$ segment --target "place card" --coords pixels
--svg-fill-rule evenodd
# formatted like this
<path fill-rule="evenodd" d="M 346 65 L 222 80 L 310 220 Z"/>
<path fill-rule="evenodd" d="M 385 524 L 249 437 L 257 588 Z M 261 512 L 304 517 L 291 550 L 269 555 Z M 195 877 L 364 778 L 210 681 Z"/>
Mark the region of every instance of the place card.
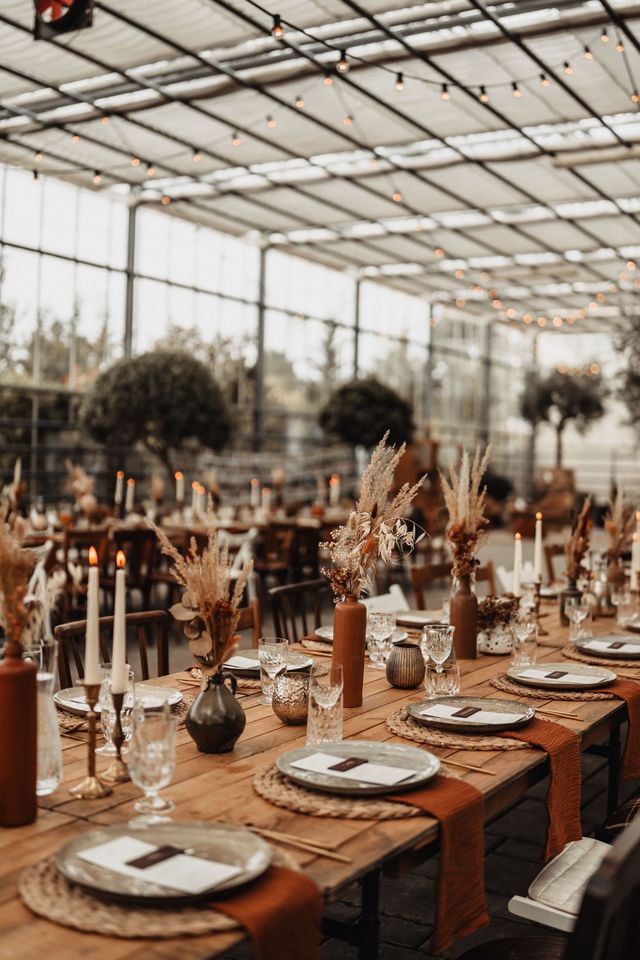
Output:
<path fill-rule="evenodd" d="M 313 772 L 321 773 L 339 778 L 365 782 L 378 785 L 392 786 L 406 780 L 415 775 L 415 770 L 369 762 L 358 757 L 349 758 L 339 757 L 323 753 L 315 753 L 291 763 L 291 766 Z"/>
<path fill-rule="evenodd" d="M 486 710 L 481 708 L 453 706 L 442 704 L 433 704 L 420 711 L 420 715 L 426 718 L 453 720 L 463 723 L 502 724 L 512 721 L 517 722 L 526 718 L 526 713 L 503 713 Z"/>
<path fill-rule="evenodd" d="M 79 852 L 78 857 L 87 862 L 136 879 L 143 880 L 188 894 L 199 894 L 224 882 L 240 873 L 241 869 L 235 865 L 224 864 L 187 854 L 176 848 L 166 846 L 160 847 L 133 837 L 122 836 Z"/>
<path fill-rule="evenodd" d="M 252 669 L 254 670 L 259 669 L 259 660 L 248 658 L 241 655 L 234 655 L 225 662 L 224 666 L 239 669 Z"/>
<path fill-rule="evenodd" d="M 590 675 L 582 674 L 573 674 L 568 671 L 559 670 L 551 671 L 546 671 L 540 668 L 531 668 L 519 672 L 520 677 L 533 680 L 553 680 L 559 683 L 566 684 L 583 684 L 590 681 L 605 680 L 604 675 L 595 673 Z"/>
<path fill-rule="evenodd" d="M 602 652 L 612 651 L 640 655 L 640 643 L 631 641 L 627 642 L 622 638 L 614 640 L 603 640 L 594 638 L 586 641 L 580 647 L 586 650 L 596 650 Z"/>

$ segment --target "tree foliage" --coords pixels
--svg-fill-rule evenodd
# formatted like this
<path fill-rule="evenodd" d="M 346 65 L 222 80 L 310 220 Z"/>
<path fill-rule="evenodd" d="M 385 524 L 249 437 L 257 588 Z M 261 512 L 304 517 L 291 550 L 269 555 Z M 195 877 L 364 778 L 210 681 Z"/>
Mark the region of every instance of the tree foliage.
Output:
<path fill-rule="evenodd" d="M 411 441 L 414 429 L 411 406 L 391 389 L 371 377 L 346 383 L 333 392 L 320 414 L 319 422 L 325 432 L 336 436 L 344 442 L 353 445 L 375 446 L 389 429 L 391 443 L 398 444 Z"/>
<path fill-rule="evenodd" d="M 564 430 L 571 421 L 580 433 L 584 433 L 593 423 L 605 414 L 604 402 L 608 392 L 600 374 L 579 376 L 554 371 L 545 377 L 529 376 L 525 384 L 525 388 L 520 401 L 521 416 L 535 427 L 541 423 L 550 423 L 556 431 L 556 466 L 561 468 L 563 449 L 562 443 Z"/>
<path fill-rule="evenodd" d="M 231 424 L 224 398 L 209 368 L 185 352 L 153 351 L 139 356 L 121 360 L 102 373 L 86 396 L 80 415 L 83 426 L 96 442 L 123 445 L 142 444 L 162 461 L 169 472 L 173 472 L 172 453 L 177 451 L 205 449 L 218 450 L 228 442 L 231 431 Z"/>
<path fill-rule="evenodd" d="M 617 349 L 625 355 L 626 366 L 621 372 L 621 383 L 618 393 L 620 399 L 625 403 L 628 413 L 627 423 L 634 428 L 640 435 L 640 316 L 631 319 L 627 328 L 616 342 Z"/>

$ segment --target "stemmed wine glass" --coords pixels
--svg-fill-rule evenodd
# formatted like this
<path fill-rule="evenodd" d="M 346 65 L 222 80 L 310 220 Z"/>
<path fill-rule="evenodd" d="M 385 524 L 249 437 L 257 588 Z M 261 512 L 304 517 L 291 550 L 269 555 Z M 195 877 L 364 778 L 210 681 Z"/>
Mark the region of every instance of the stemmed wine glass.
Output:
<path fill-rule="evenodd" d="M 275 680 L 278 675 L 287 670 L 288 656 L 288 642 L 287 638 L 263 637 L 258 640 L 258 654 L 260 666 L 262 693 L 263 691 L 263 703 L 271 704 Z"/>
<path fill-rule="evenodd" d="M 568 597 L 565 603 L 565 612 L 572 624 L 571 631 L 571 639 L 576 640 L 580 635 L 580 624 L 585 620 L 589 613 L 589 608 L 583 597 Z"/>
<path fill-rule="evenodd" d="M 149 825 L 169 820 L 167 813 L 175 807 L 172 802 L 158 796 L 159 791 L 171 782 L 175 764 L 175 752 L 176 720 L 171 714 L 169 705 L 166 700 L 160 709 L 148 710 L 140 704 L 133 709 L 133 731 L 129 749 L 128 767 L 132 782 L 145 792 L 144 799 L 134 802 L 134 810 L 142 815 L 130 821 L 131 825 Z"/>
<path fill-rule="evenodd" d="M 391 638 L 396 624 L 396 618 L 395 613 L 372 611 L 368 613 L 367 622 L 368 648 L 371 665 L 375 668 L 384 669 L 389 652 Z"/>
<path fill-rule="evenodd" d="M 534 663 L 536 658 L 537 636 L 537 626 L 535 621 L 531 618 L 529 613 L 525 613 L 515 618 L 512 629 L 513 629 L 514 640 L 512 658 L 513 665 L 525 665 Z"/>
<path fill-rule="evenodd" d="M 436 672 L 440 675 L 443 671 L 443 665 L 450 655 L 452 648 L 455 627 L 444 624 L 434 624 L 425 626 L 422 631 L 421 642 L 421 646 L 424 654 L 432 659 L 436 665 Z"/>

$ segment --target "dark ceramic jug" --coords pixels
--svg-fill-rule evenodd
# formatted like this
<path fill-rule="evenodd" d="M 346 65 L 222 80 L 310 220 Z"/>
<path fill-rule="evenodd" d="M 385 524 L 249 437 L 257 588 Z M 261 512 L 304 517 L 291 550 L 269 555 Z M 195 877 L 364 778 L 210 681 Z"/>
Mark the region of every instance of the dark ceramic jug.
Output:
<path fill-rule="evenodd" d="M 237 682 L 234 676 L 218 673 L 208 678 L 206 689 L 200 692 L 188 711 L 185 724 L 188 732 L 196 744 L 199 751 L 205 753 L 220 753 L 232 751 L 246 724 L 246 717 L 243 709 L 235 697 Z M 225 683 L 230 680 L 231 690 Z"/>

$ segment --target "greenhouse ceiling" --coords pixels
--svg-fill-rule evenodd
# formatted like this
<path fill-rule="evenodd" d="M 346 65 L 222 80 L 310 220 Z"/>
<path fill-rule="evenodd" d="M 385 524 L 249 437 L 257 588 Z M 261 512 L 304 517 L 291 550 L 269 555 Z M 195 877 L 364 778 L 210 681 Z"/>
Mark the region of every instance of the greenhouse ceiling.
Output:
<path fill-rule="evenodd" d="M 0 160 L 99 190 L 117 190 L 126 202 L 158 205 L 168 212 L 454 307 L 460 314 L 552 329 L 613 330 L 634 313 L 640 277 L 640 3 L 600 0 L 523 0 L 486 4 L 480 0 L 382 0 L 303 2 L 299 0 L 185 0 L 167 5 L 150 0 L 95 2 L 93 27 L 48 40 L 33 40 L 33 5 L 25 0 L 3 0 L 0 15 Z"/>

